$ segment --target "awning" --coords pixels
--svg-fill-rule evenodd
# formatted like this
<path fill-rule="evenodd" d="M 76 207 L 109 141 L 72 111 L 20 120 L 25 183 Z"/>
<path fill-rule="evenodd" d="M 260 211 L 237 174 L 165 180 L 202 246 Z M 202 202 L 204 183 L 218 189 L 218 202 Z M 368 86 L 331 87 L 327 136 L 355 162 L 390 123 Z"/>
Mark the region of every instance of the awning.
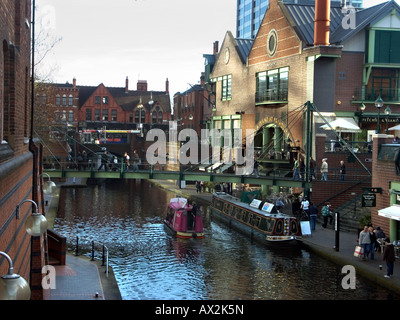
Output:
<path fill-rule="evenodd" d="M 396 125 L 396 126 L 390 128 L 387 130 L 400 130 L 400 125 Z"/>
<path fill-rule="evenodd" d="M 378 211 L 378 215 L 391 219 L 400 221 L 400 205 L 392 205 L 392 206 L 379 210 Z"/>
<path fill-rule="evenodd" d="M 325 124 L 319 127 L 327 130 L 333 130 L 341 132 L 360 132 L 361 130 L 353 118 L 342 118 L 338 117 L 340 118 L 336 118 L 336 120 L 332 121 L 328 124 Z"/>

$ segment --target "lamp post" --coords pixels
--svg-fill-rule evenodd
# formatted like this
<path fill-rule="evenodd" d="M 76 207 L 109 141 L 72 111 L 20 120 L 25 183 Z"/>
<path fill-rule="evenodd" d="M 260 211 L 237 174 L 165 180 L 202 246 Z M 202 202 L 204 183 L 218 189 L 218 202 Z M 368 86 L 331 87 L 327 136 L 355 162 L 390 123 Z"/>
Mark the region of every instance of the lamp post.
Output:
<path fill-rule="evenodd" d="M 25 202 L 31 202 L 35 207 L 35 212 L 34 212 L 26 219 L 25 226 L 27 233 L 32 236 L 40 236 L 46 232 L 48 226 L 48 222 L 45 216 L 42 214 L 38 212 L 38 207 L 36 203 L 32 200 L 27 199 L 21 202 L 17 207 L 17 219 L 19 219 L 20 213 L 20 206 Z"/>
<path fill-rule="evenodd" d="M 140 136 L 143 137 L 142 125 L 141 120 L 141 115 L 143 107 L 142 101 L 142 97 L 140 97 L 139 104 L 137 107 L 139 110 L 139 124 L 140 132 Z"/>
<path fill-rule="evenodd" d="M 9 266 L 8 273 L 0 277 L 0 300 L 29 300 L 31 295 L 31 291 L 28 282 L 24 278 L 17 274 L 13 273 L 13 263 L 10 257 L 4 252 L 0 251 L 0 255 L 5 257 L 8 262 Z"/>
<path fill-rule="evenodd" d="M 391 110 L 389 106 L 387 106 L 386 110 L 385 108 L 386 120 L 386 134 L 389 134 L 388 125 L 388 120 L 391 113 Z"/>
<path fill-rule="evenodd" d="M 380 126 L 380 111 L 384 104 L 384 103 L 380 95 L 376 101 L 375 100 L 375 105 L 377 109 L 378 107 L 378 117 L 376 133 L 379 134 L 381 133 Z"/>

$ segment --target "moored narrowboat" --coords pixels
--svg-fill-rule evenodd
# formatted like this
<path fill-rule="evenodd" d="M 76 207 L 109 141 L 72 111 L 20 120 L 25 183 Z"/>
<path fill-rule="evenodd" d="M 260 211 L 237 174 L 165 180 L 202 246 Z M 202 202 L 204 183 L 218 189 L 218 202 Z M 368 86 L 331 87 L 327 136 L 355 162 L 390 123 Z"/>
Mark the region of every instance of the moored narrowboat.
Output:
<path fill-rule="evenodd" d="M 300 221 L 295 217 L 286 215 L 277 211 L 275 205 L 267 202 L 263 202 L 255 199 L 250 204 L 242 202 L 237 198 L 223 192 L 216 192 L 213 196 L 211 207 L 211 215 L 221 220 L 234 228 L 239 230 L 267 244 L 291 245 L 300 243 L 301 239 L 301 230 Z"/>
<path fill-rule="evenodd" d="M 203 238 L 204 236 L 202 216 L 200 209 L 198 208 L 196 204 L 190 205 L 188 204 L 188 200 L 184 198 L 172 198 L 168 205 L 166 218 L 164 221 L 164 225 L 168 233 L 169 233 L 179 238 Z"/>

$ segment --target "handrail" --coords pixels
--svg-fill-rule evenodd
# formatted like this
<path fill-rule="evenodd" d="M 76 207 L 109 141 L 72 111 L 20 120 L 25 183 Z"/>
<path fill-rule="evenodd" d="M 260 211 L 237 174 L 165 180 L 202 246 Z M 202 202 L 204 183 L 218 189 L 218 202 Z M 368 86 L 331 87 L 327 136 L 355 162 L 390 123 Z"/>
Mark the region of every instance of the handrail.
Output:
<path fill-rule="evenodd" d="M 97 241 L 91 240 L 91 261 L 94 261 L 95 259 L 95 245 L 96 243 L 100 245 L 102 248 L 102 265 L 103 267 L 105 263 L 106 265 L 106 276 L 108 277 L 109 270 L 108 272 L 109 266 L 109 250 L 105 244 Z M 79 236 L 76 236 L 76 240 L 75 255 L 78 256 L 79 254 Z"/>

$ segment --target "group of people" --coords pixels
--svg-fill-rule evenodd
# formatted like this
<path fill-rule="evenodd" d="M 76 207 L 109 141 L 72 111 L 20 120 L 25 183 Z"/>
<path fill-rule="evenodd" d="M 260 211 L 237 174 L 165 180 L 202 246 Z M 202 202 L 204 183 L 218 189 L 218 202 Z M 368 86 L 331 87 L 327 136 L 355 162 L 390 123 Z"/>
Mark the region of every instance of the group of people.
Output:
<path fill-rule="evenodd" d="M 304 161 L 302 157 L 298 158 L 300 159 L 294 158 L 293 171 L 293 176 L 292 180 L 305 180 L 305 166 Z M 320 169 L 321 175 L 321 181 L 327 181 L 328 179 L 327 174 L 328 176 L 328 165 L 327 158 L 323 158 Z M 309 162 L 310 175 L 309 177 L 310 181 L 316 178 L 316 162 L 311 156 Z M 340 175 L 340 180 L 343 181 L 345 180 L 346 168 L 345 164 L 342 159 L 340 162 L 340 167 L 339 171 Z"/>
<path fill-rule="evenodd" d="M 365 226 L 363 230 L 359 233 L 359 244 L 363 250 L 363 254 L 362 259 L 366 260 L 370 257 L 371 260 L 374 260 L 374 254 L 375 250 L 379 249 L 383 243 L 384 247 L 383 259 L 386 263 L 387 267 L 387 272 L 384 276 L 389 279 L 393 275 L 393 271 L 395 258 L 395 253 L 393 243 L 391 243 L 389 238 L 386 238 L 385 234 L 379 226 L 375 229 L 371 226 Z M 378 238 L 382 240 L 382 244 L 378 242 Z"/>
<path fill-rule="evenodd" d="M 115 156 L 111 156 L 112 160 L 109 159 L 109 153 L 105 150 L 101 156 L 101 163 L 97 170 L 99 171 L 103 169 L 103 167 L 105 171 L 107 171 L 110 164 L 112 165 L 112 168 L 118 168 L 118 158 Z M 133 161 L 133 171 L 136 172 L 139 170 L 140 157 L 135 149 L 134 152 L 132 159 Z M 129 171 L 130 167 L 130 157 L 127 152 L 125 152 L 123 158 L 123 167 L 124 171 Z"/>

